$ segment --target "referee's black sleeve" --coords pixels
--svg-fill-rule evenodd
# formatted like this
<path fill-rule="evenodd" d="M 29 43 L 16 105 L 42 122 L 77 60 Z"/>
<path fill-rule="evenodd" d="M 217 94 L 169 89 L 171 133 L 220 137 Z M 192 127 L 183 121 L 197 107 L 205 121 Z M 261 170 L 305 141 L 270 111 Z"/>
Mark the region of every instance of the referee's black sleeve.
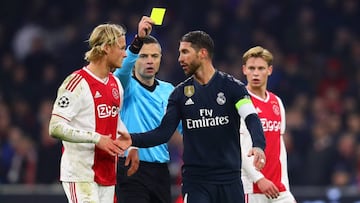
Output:
<path fill-rule="evenodd" d="M 150 131 L 142 133 L 131 133 L 132 141 L 132 146 L 143 148 L 146 148 L 155 146 L 168 142 L 171 137 L 175 131 L 179 123 L 179 119 L 175 106 L 170 106 L 168 105 L 167 111 L 158 127 Z"/>

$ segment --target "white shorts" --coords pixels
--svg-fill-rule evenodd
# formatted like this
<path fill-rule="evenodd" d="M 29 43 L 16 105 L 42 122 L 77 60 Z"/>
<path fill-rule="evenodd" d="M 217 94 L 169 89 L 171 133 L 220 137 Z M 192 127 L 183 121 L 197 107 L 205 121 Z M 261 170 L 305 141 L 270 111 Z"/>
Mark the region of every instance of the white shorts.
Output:
<path fill-rule="evenodd" d="M 291 193 L 290 191 L 283 191 L 285 192 L 280 192 L 280 196 L 275 199 L 271 199 L 267 198 L 264 194 L 245 194 L 245 203 L 296 203 L 296 201 L 294 197 Z"/>
<path fill-rule="evenodd" d="M 114 202 L 114 198 L 115 186 L 102 186 L 94 182 L 62 182 L 62 185 L 66 195 L 69 203 L 110 203 Z"/>

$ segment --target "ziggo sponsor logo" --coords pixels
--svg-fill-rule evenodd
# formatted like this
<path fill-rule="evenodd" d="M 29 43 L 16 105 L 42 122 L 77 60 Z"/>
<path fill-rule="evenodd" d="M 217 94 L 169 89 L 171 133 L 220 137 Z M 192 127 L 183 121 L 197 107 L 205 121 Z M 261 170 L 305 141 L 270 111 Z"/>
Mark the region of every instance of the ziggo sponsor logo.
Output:
<path fill-rule="evenodd" d="M 262 124 L 263 130 L 264 132 L 269 131 L 279 131 L 281 126 L 281 121 L 279 121 L 267 120 L 266 118 L 262 118 L 260 119 Z"/>
<path fill-rule="evenodd" d="M 101 104 L 97 106 L 97 109 L 99 117 L 100 118 L 114 117 L 118 116 L 119 111 L 119 107 L 115 106 L 109 106 L 105 104 Z"/>

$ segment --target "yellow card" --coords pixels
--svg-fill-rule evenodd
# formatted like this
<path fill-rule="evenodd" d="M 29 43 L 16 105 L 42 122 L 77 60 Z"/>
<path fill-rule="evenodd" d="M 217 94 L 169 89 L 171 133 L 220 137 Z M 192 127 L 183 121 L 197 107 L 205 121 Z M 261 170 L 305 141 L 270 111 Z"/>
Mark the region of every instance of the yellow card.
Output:
<path fill-rule="evenodd" d="M 150 17 L 154 22 L 155 25 L 162 25 L 163 20 L 166 9 L 164 8 L 153 8 L 151 13 Z"/>

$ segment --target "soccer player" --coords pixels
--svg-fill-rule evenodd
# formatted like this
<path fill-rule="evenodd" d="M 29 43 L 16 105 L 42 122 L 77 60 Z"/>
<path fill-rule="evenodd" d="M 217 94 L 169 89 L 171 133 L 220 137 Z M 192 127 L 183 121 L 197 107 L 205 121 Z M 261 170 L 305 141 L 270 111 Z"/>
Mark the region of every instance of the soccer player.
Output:
<path fill-rule="evenodd" d="M 243 187 L 239 173 L 241 164 L 239 127 L 240 123 L 240 117 L 244 118 L 253 140 L 253 148 L 249 150 L 249 156 L 254 155 L 254 165 L 260 170 L 265 163 L 265 156 L 263 150 L 265 146 L 265 141 L 260 121 L 244 85 L 232 76 L 215 69 L 212 63 L 212 59 L 214 51 L 214 44 L 212 38 L 206 33 L 202 31 L 193 31 L 186 34 L 181 38 L 179 49 L 180 54 L 178 60 L 185 73 L 189 78 L 177 86 L 169 97 L 167 109 L 160 125 L 154 130 L 144 133 L 132 133 L 131 137 L 127 132 L 118 132 L 122 135 L 119 139 L 123 150 L 132 144 L 139 147 L 151 147 L 168 141 L 181 119 L 183 130 L 183 141 L 184 145 L 182 175 L 183 180 L 182 189 L 184 202 L 191 203 L 215 203 L 220 202 L 243 203 L 244 199 Z"/>
<path fill-rule="evenodd" d="M 273 60 L 273 55 L 266 49 L 257 45 L 244 53 L 242 70 L 246 78 L 248 83 L 246 87 L 251 97 L 251 99 L 256 109 L 262 124 L 266 140 L 266 147 L 265 154 L 267 159 L 267 163 L 261 171 L 256 170 L 252 165 L 252 158 L 247 156 L 242 151 L 242 177 L 246 199 L 246 203 L 287 203 L 296 202 L 293 196 L 289 190 L 289 186 L 287 170 L 287 159 L 283 136 L 285 129 L 285 112 L 283 104 L 280 98 L 271 92 L 267 90 L 267 81 L 272 72 L 273 68 L 272 64 Z M 248 130 L 241 125 L 240 133 L 241 135 L 241 148 L 246 151 L 252 147 L 252 141 L 250 136 Z"/>
<path fill-rule="evenodd" d="M 61 171 L 60 178 L 64 190 L 69 202 L 89 202 L 106 203 L 113 202 L 116 179 L 116 162 L 118 154 L 124 153 L 119 147 L 116 140 L 118 129 L 127 131 L 118 115 L 122 103 L 123 95 L 123 89 L 119 80 L 110 73 L 121 65 L 124 57 L 126 57 L 125 30 L 121 26 L 114 24 L 102 24 L 93 29 L 88 42 L 89 42 L 90 50 L 86 52 L 85 57 L 89 64 L 69 75 L 63 82 L 58 91 L 49 126 L 49 132 L 51 136 L 62 140 L 63 146 L 63 152 L 61 160 Z M 151 29 L 151 22 L 149 17 L 143 17 L 139 24 L 147 29 Z"/>
<path fill-rule="evenodd" d="M 124 123 L 127 127 L 129 132 L 143 132 L 151 130 L 158 126 L 165 112 L 169 96 L 175 87 L 170 83 L 160 80 L 155 77 L 159 70 L 162 56 L 161 47 L 157 39 L 150 35 L 144 37 L 138 34 L 133 41 L 127 50 L 127 58 L 125 58 L 121 69 L 117 69 L 114 73 L 120 80 L 125 90 L 123 107 L 120 114 Z M 167 143 L 149 148 L 132 149 L 126 154 L 126 158 L 120 158 L 118 164 L 116 192 L 118 203 L 125 203 L 129 202 L 136 203 L 171 203 L 171 181 L 168 166 L 170 159 Z M 140 160 L 139 168 L 134 175 L 128 177 L 127 164 Z"/>

